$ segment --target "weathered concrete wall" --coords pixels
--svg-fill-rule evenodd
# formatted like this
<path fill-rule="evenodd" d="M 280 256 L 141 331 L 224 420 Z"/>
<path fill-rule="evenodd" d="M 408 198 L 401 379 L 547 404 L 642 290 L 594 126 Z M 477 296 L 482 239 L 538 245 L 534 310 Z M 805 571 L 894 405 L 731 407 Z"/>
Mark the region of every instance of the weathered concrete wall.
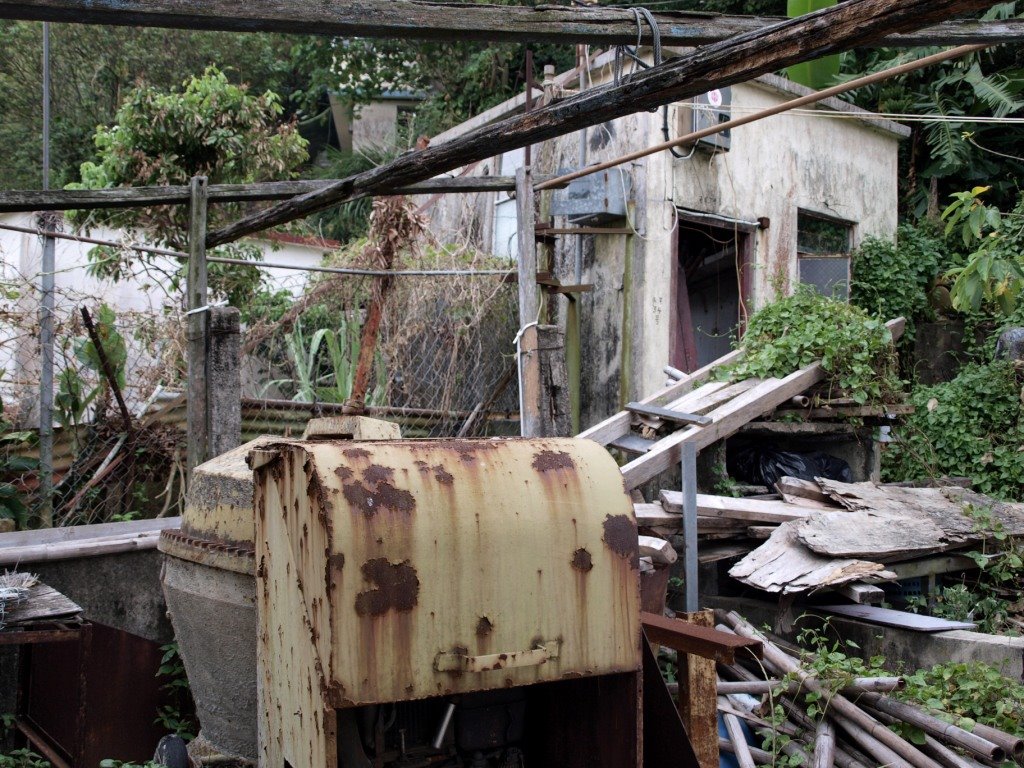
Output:
<path fill-rule="evenodd" d="M 618 410 L 622 403 L 658 389 L 664 382 L 663 366 L 669 361 L 676 294 L 672 278 L 678 233 L 676 207 L 750 222 L 766 216 L 771 225 L 753 233 L 752 309 L 770 301 L 777 289 L 787 293 L 797 281 L 797 212 L 801 209 L 852 222 L 853 246 L 869 235 L 894 237 L 897 221 L 897 157 L 901 128 L 884 120 L 870 126 L 862 119 L 826 119 L 805 113 L 789 113 L 733 130 L 731 151 L 715 155 L 698 150 L 688 159 L 675 159 L 666 151 L 623 165 L 634 182 L 629 223 L 637 233 L 584 236 L 582 282 L 594 284 L 593 292 L 581 294 L 581 428 L 590 425 Z M 585 166 L 663 141 L 661 112 L 634 114 L 585 131 Z M 432 229 L 443 238 L 464 237 L 489 250 L 495 200 L 480 195 L 473 204 L 454 194 L 432 204 Z M 732 89 L 733 114 L 737 116 L 775 105 L 810 91 L 771 75 Z M 581 133 L 576 132 L 534 148 L 534 169 L 540 172 L 579 167 Z M 574 282 L 575 236 L 559 237 L 555 262 L 556 274 L 562 282 Z M 473 167 L 473 174 L 512 174 L 518 165 L 507 156 Z M 600 57 L 590 71 L 594 87 L 611 81 L 610 58 Z M 445 133 L 446 139 L 496 119 L 493 112 Z M 824 112 L 858 111 L 831 99 L 820 109 Z M 557 297 L 558 316 L 564 323 L 567 298 Z M 675 136 L 677 104 L 670 107 L 669 124 Z M 607 226 L 627 227 L 626 219 Z"/>

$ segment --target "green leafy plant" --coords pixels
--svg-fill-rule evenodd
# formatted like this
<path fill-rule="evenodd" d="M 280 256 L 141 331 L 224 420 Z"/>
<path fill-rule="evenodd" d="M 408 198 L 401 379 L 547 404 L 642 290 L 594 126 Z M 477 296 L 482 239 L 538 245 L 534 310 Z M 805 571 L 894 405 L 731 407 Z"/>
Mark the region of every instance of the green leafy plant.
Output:
<path fill-rule="evenodd" d="M 283 110 L 279 96 L 271 92 L 253 96 L 245 86 L 232 83 L 218 68 L 210 67 L 201 76 L 188 79 L 179 90 L 164 91 L 143 85 L 129 92 L 117 112 L 113 126 L 98 128 L 94 138 L 98 157 L 81 165 L 81 183 L 67 185 L 72 188 L 100 189 L 122 185 L 186 185 L 194 175 L 205 175 L 211 183 L 247 183 L 287 177 L 307 159 L 306 142 L 293 124 L 281 122 Z M 105 224 L 113 227 L 145 231 L 155 243 L 181 251 L 187 248 L 189 206 L 153 206 L 142 208 L 74 213 L 72 220 L 79 225 Z M 179 290 L 185 268 L 167 268 L 165 259 L 148 254 L 101 247 L 90 252 L 92 272 L 112 280 L 121 280 L 141 270 L 172 291 Z M 261 285 L 262 277 L 256 268 L 211 263 L 208 282 L 213 295 L 227 297 L 234 306 L 242 306 Z M 233 220 L 247 209 L 240 204 L 211 206 L 208 225 L 212 228 Z M 253 245 L 230 245 L 209 254 L 249 260 L 260 252 Z"/>
<path fill-rule="evenodd" d="M 1024 685 L 1005 676 L 994 666 L 979 662 L 947 662 L 905 676 L 907 683 L 906 689 L 893 695 L 903 700 L 951 714 L 955 723 L 971 731 L 974 723 L 981 723 L 1024 738 Z"/>
<path fill-rule="evenodd" d="M 965 513 L 974 520 L 974 530 L 985 536 L 981 549 L 968 552 L 967 556 L 974 560 L 979 572 L 969 580 L 965 577 L 962 583 L 942 587 L 932 598 L 930 609 L 932 615 L 955 620 L 977 622 L 979 630 L 989 633 L 1016 634 L 1021 626 L 1012 616 L 1023 607 L 1020 597 L 1021 570 L 1024 565 L 1024 544 L 1007 534 L 1001 521 L 994 517 L 991 509 L 965 504 Z M 915 604 L 915 610 L 922 606 Z"/>
<path fill-rule="evenodd" d="M 17 528 L 26 528 L 29 514 L 23 491 L 17 482 L 20 475 L 37 470 L 38 460 L 29 456 L 20 455 L 20 451 L 34 442 L 36 438 L 34 431 L 14 430 L 12 424 L 4 418 L 2 401 L 0 401 L 0 519 L 13 520 Z"/>
<path fill-rule="evenodd" d="M 902 316 L 907 320 L 907 324 L 899 345 L 906 348 L 914 341 L 917 322 L 932 319 L 933 313 L 929 300 L 929 294 L 941 272 L 950 265 L 950 248 L 945 237 L 940 230 L 927 224 L 917 226 L 903 225 L 898 228 L 896 241 L 879 238 L 867 238 L 853 254 L 852 265 L 851 303 L 884 320 Z"/>
<path fill-rule="evenodd" d="M 950 476 L 969 477 L 975 490 L 1001 499 L 1016 500 L 1024 499 L 1024 452 L 1019 450 L 1024 443 L 1024 422 L 1022 418 L 1021 387 L 1024 382 L 1024 374 L 1009 361 L 995 361 L 985 365 L 967 364 L 952 381 L 928 387 L 915 387 L 908 400 L 916 408 L 900 428 L 893 431 L 894 440 L 883 453 L 883 479 L 891 481 Z"/>
<path fill-rule="evenodd" d="M 324 402 L 343 403 L 350 398 L 361 341 L 361 329 L 357 322 L 340 318 L 335 320 L 336 328 L 319 328 L 309 336 L 304 333 L 301 321 L 297 321 L 292 331 L 286 338 L 289 355 L 294 378 L 271 381 L 265 386 L 294 390 L 293 400 L 301 402 Z M 383 403 L 386 393 L 386 372 L 378 353 L 375 357 L 376 385 L 367 393 L 366 402 L 369 406 Z"/>
<path fill-rule="evenodd" d="M 794 294 L 768 305 L 752 316 L 740 347 L 746 352 L 741 361 L 727 369 L 725 374 L 733 379 L 783 377 L 820 359 L 831 385 L 859 403 L 889 400 L 902 386 L 895 373 L 895 357 L 892 346 L 892 335 L 883 321 L 854 306 L 822 296 L 807 286 L 800 286 Z"/>
<path fill-rule="evenodd" d="M 0 753 L 0 768 L 52 768 L 51 763 L 43 757 L 27 748 L 19 748 L 4 753 Z"/>
<path fill-rule="evenodd" d="M 156 721 L 170 732 L 176 734 L 186 741 L 194 739 L 198 731 L 198 724 L 195 718 L 189 683 L 183 662 L 179 653 L 178 644 L 174 642 L 161 647 L 164 653 L 156 676 L 167 681 L 160 687 L 173 701 L 158 708 Z"/>
<path fill-rule="evenodd" d="M 967 192 L 953 194 L 953 201 L 942 214 L 948 234 L 958 231 L 965 246 L 971 249 L 964 265 L 950 270 L 947 276 L 954 280 L 951 295 L 953 306 L 962 311 L 976 311 L 984 305 L 994 306 L 1005 315 L 1012 314 L 1024 283 L 1024 265 L 1021 254 L 1024 247 L 1024 200 L 1020 200 L 1012 212 L 1004 213 L 994 206 L 986 204 L 981 198 L 990 188 L 978 186 Z"/>

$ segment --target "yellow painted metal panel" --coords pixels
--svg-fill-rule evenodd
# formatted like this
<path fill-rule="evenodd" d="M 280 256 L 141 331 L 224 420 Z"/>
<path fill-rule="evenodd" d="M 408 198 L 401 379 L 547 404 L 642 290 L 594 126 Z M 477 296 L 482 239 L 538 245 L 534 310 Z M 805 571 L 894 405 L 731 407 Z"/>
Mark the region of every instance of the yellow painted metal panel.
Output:
<path fill-rule="evenodd" d="M 284 614 L 268 604 L 261 636 L 298 638 L 323 672 L 324 697 L 335 707 L 393 701 L 638 669 L 640 665 L 639 589 L 635 517 L 618 468 L 605 450 L 591 441 L 564 439 L 279 443 L 273 447 L 277 455 L 257 470 L 260 525 L 276 537 L 257 543 L 258 579 L 296 579 L 304 601 L 303 615 Z M 290 561 L 283 572 L 278 558 Z M 290 624 L 304 623 L 301 634 Z"/>

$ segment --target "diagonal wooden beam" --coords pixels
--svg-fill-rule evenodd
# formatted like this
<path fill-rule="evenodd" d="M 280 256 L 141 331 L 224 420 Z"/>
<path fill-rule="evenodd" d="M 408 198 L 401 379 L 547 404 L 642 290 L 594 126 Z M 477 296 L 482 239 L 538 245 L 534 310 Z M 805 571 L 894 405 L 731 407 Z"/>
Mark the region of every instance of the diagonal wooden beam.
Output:
<path fill-rule="evenodd" d="M 786 66 L 868 43 L 888 33 L 917 29 L 950 16 L 989 7 L 991 0 L 852 0 L 824 10 L 711 45 L 640 73 L 619 85 L 596 88 L 536 110 L 476 130 L 435 147 L 409 153 L 381 167 L 345 179 L 322 190 L 302 195 L 209 234 L 208 246 L 230 242 L 250 233 L 285 223 L 357 197 L 375 194 L 383 189 L 416 182 L 467 164 L 593 125 L 754 78 Z"/>
<path fill-rule="evenodd" d="M 636 42 L 635 15 L 627 8 L 499 5 L 427 2 L 423 0 L 252 0 L 202 0 L 0 0 L 0 18 L 63 22 L 217 30 L 242 32 L 265 31 L 352 37 L 574 43 L 609 45 Z M 690 12 L 661 12 L 654 14 L 665 46 L 698 46 L 719 42 L 735 35 L 756 31 L 781 20 L 774 17 L 735 16 Z M 893 46 L 1019 43 L 1024 23 L 1013 19 L 988 22 L 962 20 L 947 22 L 915 33 L 885 36 L 884 45 Z"/>

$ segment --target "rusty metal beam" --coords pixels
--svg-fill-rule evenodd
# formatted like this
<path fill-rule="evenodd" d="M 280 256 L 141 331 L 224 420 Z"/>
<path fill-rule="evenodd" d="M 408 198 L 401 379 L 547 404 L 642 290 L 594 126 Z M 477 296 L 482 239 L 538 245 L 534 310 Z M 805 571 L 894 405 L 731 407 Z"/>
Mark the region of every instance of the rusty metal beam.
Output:
<path fill-rule="evenodd" d="M 759 659 L 763 656 L 762 643 L 728 633 L 647 612 L 641 612 L 641 619 L 643 630 L 649 641 L 680 652 L 712 659 L 719 663 L 728 664 L 736 664 L 737 652 L 741 651 Z"/>

